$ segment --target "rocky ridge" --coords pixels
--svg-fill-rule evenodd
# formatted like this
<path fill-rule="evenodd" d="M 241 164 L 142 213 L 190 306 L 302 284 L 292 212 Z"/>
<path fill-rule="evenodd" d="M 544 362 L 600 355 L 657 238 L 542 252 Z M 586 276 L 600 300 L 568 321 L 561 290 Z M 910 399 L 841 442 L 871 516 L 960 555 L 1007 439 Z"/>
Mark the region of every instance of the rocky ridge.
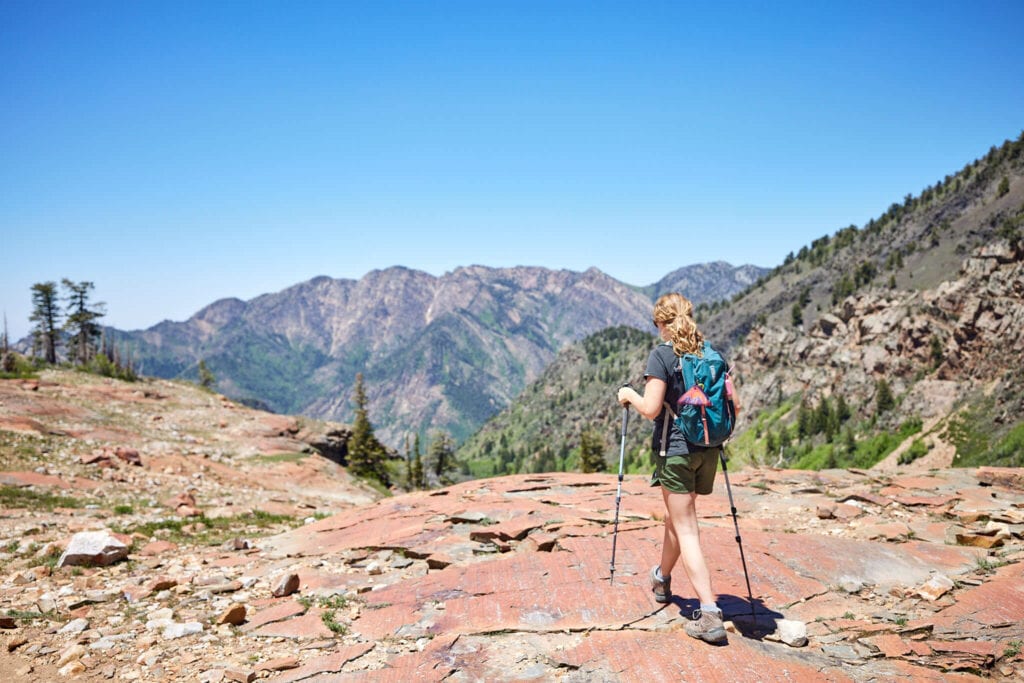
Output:
<path fill-rule="evenodd" d="M 743 397 L 751 415 L 772 407 L 775 397 L 802 394 L 811 406 L 823 398 L 841 396 L 865 418 L 872 415 L 878 380 L 885 379 L 900 402 L 895 411 L 900 418 L 917 417 L 924 422 L 924 437 L 933 452 L 930 465 L 940 467 L 952 465 L 954 450 L 941 428 L 949 418 L 991 396 L 998 397 L 992 418 L 997 430 L 1019 423 L 1024 401 L 1016 375 L 1024 352 L 1024 243 L 999 241 L 978 249 L 962 263 L 958 276 L 926 291 L 871 289 L 846 299 L 829 312 L 820 315 L 807 332 L 763 325 L 755 326 L 733 358 L 743 380 Z"/>
<path fill-rule="evenodd" d="M 163 381 L 133 385 L 57 372 L 33 382 L 0 381 L 4 531 L 0 542 L 0 671 L 8 681 L 67 680 L 325 681 L 490 680 L 637 681 L 697 680 L 712 671 L 724 680 L 874 681 L 908 677 L 924 680 L 1015 680 L 1024 674 L 1024 588 L 1024 479 L 1016 469 L 809 472 L 746 467 L 729 475 L 754 603 L 749 600 L 723 477 L 700 503 L 703 535 L 716 589 L 729 622 L 729 645 L 715 648 L 688 638 L 680 629 L 696 604 L 680 571 L 671 605 L 654 604 L 645 578 L 661 543 L 662 504 L 643 476 L 627 476 L 622 486 L 614 581 L 609 580 L 616 490 L 615 475 L 544 474 L 504 477 L 379 499 L 353 482 L 331 461 L 302 453 L 311 424 L 245 409 L 216 396 Z M 79 544 L 92 540 L 92 560 Z"/>

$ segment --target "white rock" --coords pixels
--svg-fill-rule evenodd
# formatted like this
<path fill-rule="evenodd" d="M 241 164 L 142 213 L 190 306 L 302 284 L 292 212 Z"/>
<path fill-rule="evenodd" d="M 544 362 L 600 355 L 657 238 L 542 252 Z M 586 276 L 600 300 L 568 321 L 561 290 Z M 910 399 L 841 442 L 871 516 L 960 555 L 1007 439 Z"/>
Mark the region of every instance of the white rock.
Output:
<path fill-rule="evenodd" d="M 57 562 L 57 567 L 80 565 L 90 565 L 107 566 L 127 557 L 129 552 L 129 547 L 113 536 L 108 530 L 79 532 L 73 536 L 66 549 Z"/>
<path fill-rule="evenodd" d="M 164 639 L 175 639 L 191 635 L 202 633 L 204 628 L 201 622 L 188 622 L 184 623 L 172 623 L 163 630 L 163 634 Z"/>
<path fill-rule="evenodd" d="M 802 621 L 783 619 L 776 622 L 779 639 L 784 643 L 792 647 L 802 647 L 807 645 L 808 641 L 806 624 Z"/>
<path fill-rule="evenodd" d="M 88 620 L 84 618 L 78 618 L 69 622 L 58 631 L 61 633 L 80 633 L 84 631 L 88 628 L 89 624 Z"/>

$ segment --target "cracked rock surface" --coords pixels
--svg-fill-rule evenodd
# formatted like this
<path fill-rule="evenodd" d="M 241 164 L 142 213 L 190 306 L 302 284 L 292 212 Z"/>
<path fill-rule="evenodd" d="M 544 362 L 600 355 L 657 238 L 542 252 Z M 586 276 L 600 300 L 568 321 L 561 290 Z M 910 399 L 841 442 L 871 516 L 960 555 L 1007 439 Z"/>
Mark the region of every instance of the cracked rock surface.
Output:
<path fill-rule="evenodd" d="M 717 681 L 1020 680 L 1024 675 L 1024 552 L 1024 487 L 1018 470 L 951 469 L 923 472 L 747 469 L 729 473 L 753 603 L 750 599 L 722 474 L 713 495 L 699 499 L 702 539 L 730 634 L 727 646 L 714 647 L 688 637 L 682 628 L 697 605 L 681 567 L 675 569 L 671 604 L 655 604 L 646 577 L 659 555 L 663 524 L 661 498 L 644 477 L 627 475 L 622 486 L 613 581 L 610 576 L 617 479 L 614 474 L 552 474 L 511 476 L 380 498 L 354 484 L 337 464 L 303 451 L 302 433 L 319 427 L 233 405 L 216 396 L 162 382 L 139 386 L 53 374 L 33 386 L 0 381 L 0 483 L 5 493 L 0 540 L 0 673 L 6 681 L 429 681 Z M 105 531 L 130 549 L 124 560 L 57 566 L 76 533 Z M 118 447 L 135 449 L 139 462 L 116 455 Z M 107 449 L 111 457 L 82 458 Z"/>

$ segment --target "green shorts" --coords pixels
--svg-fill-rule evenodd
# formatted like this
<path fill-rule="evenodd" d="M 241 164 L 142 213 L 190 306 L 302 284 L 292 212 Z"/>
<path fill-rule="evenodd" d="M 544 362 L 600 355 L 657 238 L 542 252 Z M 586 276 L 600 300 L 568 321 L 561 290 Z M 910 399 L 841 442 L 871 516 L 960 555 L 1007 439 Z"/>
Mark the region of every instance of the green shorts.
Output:
<path fill-rule="evenodd" d="M 656 468 L 652 478 L 651 486 L 661 486 L 674 493 L 696 493 L 703 496 L 712 493 L 714 481 L 716 475 L 720 449 L 716 447 L 704 449 L 693 448 L 690 454 L 662 456 L 655 454 Z"/>

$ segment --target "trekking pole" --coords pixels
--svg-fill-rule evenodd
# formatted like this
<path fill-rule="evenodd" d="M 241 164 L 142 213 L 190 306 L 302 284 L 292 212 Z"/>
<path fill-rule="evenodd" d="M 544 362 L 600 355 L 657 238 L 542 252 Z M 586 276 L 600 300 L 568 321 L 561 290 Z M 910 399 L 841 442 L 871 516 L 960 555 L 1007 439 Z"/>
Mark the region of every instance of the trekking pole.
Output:
<path fill-rule="evenodd" d="M 748 593 L 748 597 L 750 602 L 752 617 L 756 625 L 756 616 L 754 606 L 754 602 L 741 539 L 737 519 L 737 510 L 734 502 L 728 477 L 727 464 L 727 460 L 725 456 L 725 450 L 724 446 L 720 448 L 720 457 L 733 519 L 736 536 L 735 539 L 738 545 Z"/>
<path fill-rule="evenodd" d="M 628 418 L 628 406 L 623 406 L 621 436 L 620 455 L 619 464 L 614 523 L 612 552 L 610 568 L 610 585 L 614 580 L 616 547 L 617 541 L 617 531 L 623 478 L 624 456 Z"/>

